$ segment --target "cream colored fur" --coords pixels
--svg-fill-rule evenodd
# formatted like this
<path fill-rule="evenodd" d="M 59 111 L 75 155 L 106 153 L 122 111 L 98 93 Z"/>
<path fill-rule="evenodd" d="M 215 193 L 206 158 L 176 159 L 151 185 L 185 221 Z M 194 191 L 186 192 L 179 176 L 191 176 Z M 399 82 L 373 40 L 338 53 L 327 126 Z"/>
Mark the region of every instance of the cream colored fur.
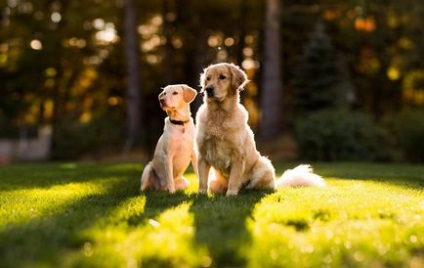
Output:
<path fill-rule="evenodd" d="M 276 187 L 278 188 L 286 186 L 318 186 L 322 187 L 326 186 L 326 184 L 322 177 L 314 173 L 312 167 L 309 165 L 304 164 L 298 166 L 293 169 L 286 170 L 276 182 Z"/>
<path fill-rule="evenodd" d="M 242 187 L 257 189 L 274 189 L 278 186 L 291 185 L 316 185 L 315 179 L 319 177 L 318 175 L 308 176 L 312 173 L 310 169 L 294 169 L 290 176 L 291 179 L 280 179 L 285 182 L 275 180 L 275 170 L 270 160 L 262 155 L 257 151 L 253 133 L 248 124 L 248 114 L 244 106 L 240 104 L 239 93 L 248 82 L 247 75 L 237 65 L 226 63 L 213 64 L 205 69 L 200 78 L 201 90 L 204 94 L 204 101 L 197 113 L 196 120 L 196 140 L 198 159 L 199 193 L 206 193 L 209 188 L 212 192 L 224 193 L 228 196 L 237 195 Z M 301 171 L 301 176 L 297 176 L 297 171 Z M 301 182 L 301 178 L 306 180 Z"/>
<path fill-rule="evenodd" d="M 183 189 L 189 187 L 189 182 L 183 175 L 191 161 L 196 172 L 197 170 L 197 162 L 194 150 L 194 145 L 195 127 L 191 116 L 189 104 L 193 101 L 197 94 L 197 91 L 186 85 L 168 85 L 159 95 L 159 99 L 161 107 L 166 112 L 168 116 L 165 120 L 165 124 L 163 133 L 157 143 L 152 161 L 148 163 L 143 171 L 141 178 L 141 191 L 150 189 L 155 190 L 166 190 L 172 193 L 179 189 Z"/>

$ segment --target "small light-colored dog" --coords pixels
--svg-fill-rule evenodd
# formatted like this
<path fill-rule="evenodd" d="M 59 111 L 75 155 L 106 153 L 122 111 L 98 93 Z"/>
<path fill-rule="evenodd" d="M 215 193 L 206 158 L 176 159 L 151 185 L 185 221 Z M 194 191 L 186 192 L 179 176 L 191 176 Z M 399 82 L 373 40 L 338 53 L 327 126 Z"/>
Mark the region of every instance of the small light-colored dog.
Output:
<path fill-rule="evenodd" d="M 196 138 L 198 157 L 199 193 L 206 193 L 208 189 L 216 193 L 224 193 L 228 196 L 237 195 L 241 188 L 254 189 L 273 189 L 284 186 L 322 186 L 326 184 L 321 177 L 313 173 L 309 165 L 302 165 L 290 170 L 286 171 L 280 179 L 275 180 L 275 170 L 270 160 L 262 155 L 257 151 L 253 133 L 248 124 L 248 112 L 240 102 L 239 93 L 248 82 L 246 73 L 234 64 L 224 63 L 208 66 L 200 76 L 201 90 L 204 94 L 204 102 L 198 110 L 196 118 Z"/>
<path fill-rule="evenodd" d="M 162 136 L 160 137 L 156 146 L 153 159 L 145 167 L 141 177 L 141 191 L 150 189 L 155 190 L 166 190 L 173 193 L 177 190 L 189 187 L 189 181 L 183 175 L 191 161 L 194 169 L 197 173 L 197 162 L 194 147 L 195 127 L 192 119 L 189 105 L 195 98 L 197 94 L 196 90 L 186 85 L 180 84 L 166 86 L 159 95 L 159 100 L 161 108 L 166 112 L 168 116 L 165 120 L 164 130 Z"/>

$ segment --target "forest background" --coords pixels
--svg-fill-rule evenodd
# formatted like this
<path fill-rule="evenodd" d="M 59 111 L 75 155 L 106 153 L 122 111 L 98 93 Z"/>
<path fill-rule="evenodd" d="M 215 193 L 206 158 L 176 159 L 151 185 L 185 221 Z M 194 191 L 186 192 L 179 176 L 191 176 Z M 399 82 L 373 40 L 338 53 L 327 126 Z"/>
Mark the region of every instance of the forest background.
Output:
<path fill-rule="evenodd" d="M 142 150 L 149 157 L 162 130 L 165 114 L 158 105 L 157 94 L 168 84 L 185 83 L 199 90 L 199 75 L 210 63 L 230 61 L 243 67 L 251 81 L 242 93 L 242 102 L 249 111 L 249 122 L 260 144 L 271 153 L 286 150 L 286 137 L 294 141 L 295 153 L 290 157 L 319 161 L 346 160 L 393 161 L 424 162 L 424 156 L 424 62 L 424 7 L 419 0 L 320 0 L 263 0 L 162 0 L 158 1 L 138 0 L 87 0 L 0 0 L 0 155 L 6 140 L 34 140 L 45 132 L 49 139 L 48 159 L 78 159 L 87 155 L 101 156 Z M 201 103 L 200 95 L 192 106 L 193 115 Z"/>

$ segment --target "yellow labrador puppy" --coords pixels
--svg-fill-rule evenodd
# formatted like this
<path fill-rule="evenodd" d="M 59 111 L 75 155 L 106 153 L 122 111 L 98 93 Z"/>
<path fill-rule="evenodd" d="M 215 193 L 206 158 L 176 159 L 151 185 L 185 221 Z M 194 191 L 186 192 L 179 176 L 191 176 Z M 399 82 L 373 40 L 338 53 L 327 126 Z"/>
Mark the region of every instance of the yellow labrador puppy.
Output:
<path fill-rule="evenodd" d="M 323 180 L 318 175 L 314 174 L 309 166 L 303 165 L 286 172 L 283 180 L 275 181 L 275 170 L 269 159 L 263 156 L 257 151 L 253 133 L 248 124 L 248 112 L 240 103 L 239 93 L 248 82 L 247 75 L 237 65 L 226 63 L 213 64 L 205 69 L 200 78 L 201 90 L 204 94 L 204 101 L 197 113 L 196 120 L 196 138 L 198 157 L 199 193 L 206 193 L 208 189 L 217 193 L 224 193 L 228 196 L 237 195 L 242 187 L 258 189 L 274 189 L 278 186 L 323 185 Z"/>
<path fill-rule="evenodd" d="M 166 190 L 172 193 L 179 189 L 183 189 L 189 187 L 189 181 L 183 175 L 191 161 L 194 169 L 197 171 L 197 162 L 194 150 L 194 141 L 195 129 L 189 105 L 195 98 L 197 94 L 196 90 L 186 85 L 180 84 L 166 86 L 159 95 L 159 100 L 161 108 L 166 112 L 168 116 L 165 120 L 164 131 L 162 135 L 159 139 L 155 149 L 153 160 L 146 165 L 141 177 L 141 191 L 149 189 L 158 190 Z"/>

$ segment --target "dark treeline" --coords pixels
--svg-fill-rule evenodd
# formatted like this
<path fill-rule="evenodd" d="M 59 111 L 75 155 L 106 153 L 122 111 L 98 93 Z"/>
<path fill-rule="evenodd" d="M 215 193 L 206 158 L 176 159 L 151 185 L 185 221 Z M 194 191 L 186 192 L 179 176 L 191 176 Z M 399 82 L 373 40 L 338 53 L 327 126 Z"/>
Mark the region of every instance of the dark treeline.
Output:
<path fill-rule="evenodd" d="M 250 123 L 259 139 L 272 140 L 283 134 L 292 133 L 300 149 L 299 157 L 320 160 L 359 159 L 424 161 L 423 150 L 416 144 L 424 134 L 420 108 L 424 103 L 424 9 L 419 0 L 369 1 L 347 0 L 297 1 L 259 0 L 206 0 L 116 1 L 96 0 L 83 1 L 69 0 L 0 0 L 0 137 L 9 138 L 18 137 L 22 129 L 31 129 L 43 126 L 51 126 L 53 131 L 52 158 L 57 159 L 81 157 L 84 153 L 115 151 L 124 147 L 132 128 L 136 128 L 133 147 L 151 151 L 162 130 L 164 114 L 159 107 L 156 96 L 166 84 L 184 83 L 199 89 L 199 75 L 204 67 L 215 62 L 227 61 L 239 64 L 248 74 L 251 81 L 243 93 L 242 101 L 250 113 Z M 128 62 L 135 58 L 138 79 L 129 76 Z M 133 11 L 136 19 L 134 33 L 128 27 L 128 10 Z M 137 53 L 129 53 L 131 37 L 135 38 Z M 201 100 L 199 96 L 192 108 L 194 114 Z M 128 108 L 131 103 L 135 104 L 135 109 Z"/>

